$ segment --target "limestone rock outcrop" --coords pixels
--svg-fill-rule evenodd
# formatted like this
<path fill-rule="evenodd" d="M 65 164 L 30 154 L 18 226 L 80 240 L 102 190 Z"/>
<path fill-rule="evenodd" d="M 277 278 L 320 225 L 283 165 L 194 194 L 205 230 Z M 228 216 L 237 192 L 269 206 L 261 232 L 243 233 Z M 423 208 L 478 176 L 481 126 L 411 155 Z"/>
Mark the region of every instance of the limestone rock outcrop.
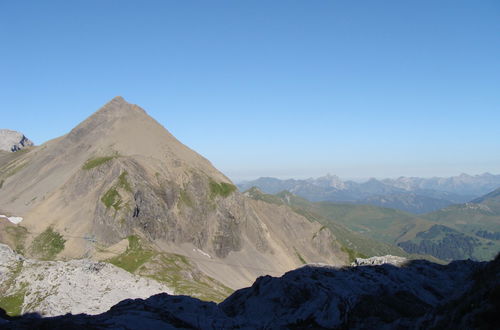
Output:
<path fill-rule="evenodd" d="M 386 256 L 377 256 L 369 258 L 356 258 L 352 264 L 351 262 L 351 266 L 365 266 L 376 265 L 389 264 L 397 266 L 403 265 L 405 263 L 409 260 L 403 257 L 388 255 L 384 255 Z"/>
<path fill-rule="evenodd" d="M 15 252 L 6 245 L 0 243 L 0 299 L 6 299 L 12 302 L 8 306 L 19 309 L 19 313 L 36 313 L 46 316 L 63 315 L 67 313 L 73 313 L 98 314 L 106 311 L 115 304 L 125 299 L 132 298 L 145 298 L 158 293 L 173 293 L 172 289 L 156 281 L 133 275 L 126 271 L 108 263 L 94 261 L 87 259 L 64 261 L 40 261 L 25 258 Z M 14 304 L 17 300 L 18 304 Z"/>
<path fill-rule="evenodd" d="M 11 130 L 5 129 L 0 129 L 0 150 L 7 151 L 15 152 L 23 149 L 26 147 L 35 145 L 31 140 L 30 140 L 23 134 L 19 132 Z"/>

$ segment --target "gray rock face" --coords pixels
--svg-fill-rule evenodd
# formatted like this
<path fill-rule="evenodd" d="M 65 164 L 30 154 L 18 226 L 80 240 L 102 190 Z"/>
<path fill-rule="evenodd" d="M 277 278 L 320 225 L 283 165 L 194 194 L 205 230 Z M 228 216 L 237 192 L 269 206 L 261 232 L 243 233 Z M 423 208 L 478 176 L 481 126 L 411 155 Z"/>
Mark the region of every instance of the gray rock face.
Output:
<path fill-rule="evenodd" d="M 13 152 L 21 150 L 26 147 L 35 145 L 34 143 L 21 133 L 19 132 L 6 129 L 0 129 L 0 150 L 9 151 Z"/>
<path fill-rule="evenodd" d="M 107 312 L 96 316 L 82 315 L 67 315 L 56 318 L 37 319 L 26 316 L 21 319 L 8 320 L 5 316 L 3 326 L 7 329 L 55 328 L 144 329 L 357 329 L 494 329 L 498 321 L 500 274 L 500 256 L 490 262 L 457 261 L 444 266 L 425 261 L 409 261 L 403 268 L 387 264 L 375 266 L 367 266 L 336 268 L 329 266 L 306 266 L 290 272 L 279 278 L 261 277 L 250 287 L 236 292 L 219 305 L 184 296 L 156 295 L 147 299 L 125 300 L 114 306 Z"/>

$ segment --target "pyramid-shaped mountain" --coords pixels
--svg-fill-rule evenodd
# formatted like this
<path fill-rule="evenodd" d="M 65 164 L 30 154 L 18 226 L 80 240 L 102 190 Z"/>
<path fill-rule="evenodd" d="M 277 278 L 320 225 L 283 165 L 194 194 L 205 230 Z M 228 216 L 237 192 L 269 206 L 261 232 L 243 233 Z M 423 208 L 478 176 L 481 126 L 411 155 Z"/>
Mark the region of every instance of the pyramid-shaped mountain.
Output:
<path fill-rule="evenodd" d="M 8 215 L 24 217 L 20 226 L 26 228 L 25 253 L 35 256 L 52 248 L 37 249 L 37 245 L 45 236 L 55 235 L 61 238 L 61 246 L 50 255 L 56 258 L 78 258 L 83 257 L 102 258 L 103 250 L 118 253 L 130 248 L 131 237 L 136 237 L 157 250 L 181 255 L 197 265 L 202 272 L 233 288 L 249 284 L 258 276 L 264 274 L 278 275 L 305 262 L 319 262 L 337 265 L 346 263 L 346 257 L 335 238 L 329 230 L 309 221 L 285 206 L 278 206 L 250 199 L 239 193 L 234 185 L 207 160 L 181 143 L 141 108 L 117 96 L 67 134 L 23 153 L 0 154 L 0 211 Z"/>

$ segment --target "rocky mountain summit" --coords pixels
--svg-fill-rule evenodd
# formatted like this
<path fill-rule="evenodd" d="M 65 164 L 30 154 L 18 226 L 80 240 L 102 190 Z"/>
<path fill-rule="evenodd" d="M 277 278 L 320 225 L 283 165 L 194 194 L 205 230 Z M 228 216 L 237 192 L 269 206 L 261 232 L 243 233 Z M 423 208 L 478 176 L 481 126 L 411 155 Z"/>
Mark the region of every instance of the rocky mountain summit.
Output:
<path fill-rule="evenodd" d="M 115 97 L 65 135 L 22 153 L 0 153 L 0 214 L 24 218 L 19 225 L 25 230 L 25 236 L 3 235 L 7 243 L 24 247 L 23 252 L 30 258 L 58 260 L 88 257 L 97 260 L 109 259 L 116 256 L 114 263 L 135 274 L 141 274 L 165 280 L 170 271 L 181 268 L 191 275 L 195 267 L 205 275 L 203 282 L 199 277 L 190 278 L 192 286 L 180 285 L 175 276 L 166 279 L 168 283 L 177 283 L 177 293 L 193 294 L 201 283 L 208 289 L 219 288 L 228 294 L 233 290 L 250 285 L 258 276 L 266 274 L 278 275 L 309 262 L 322 262 L 337 265 L 347 264 L 348 256 L 330 230 L 294 212 L 287 206 L 277 206 L 247 198 L 236 189 L 232 182 L 206 159 L 183 144 L 141 108 L 120 97 Z"/>
<path fill-rule="evenodd" d="M 26 147 L 35 145 L 34 143 L 21 133 L 19 132 L 6 129 L 0 129 L 0 150 L 14 152 L 21 150 Z"/>
<path fill-rule="evenodd" d="M 101 329 L 269 329 L 363 329 L 371 328 L 406 329 L 495 329 L 500 320 L 498 313 L 500 306 L 500 256 L 490 262 L 456 261 L 444 266 L 425 261 L 411 261 L 400 267 L 388 264 L 339 268 L 328 266 L 308 265 L 290 272 L 279 278 L 269 276 L 259 277 L 251 287 L 239 290 L 220 304 L 203 302 L 190 297 L 159 294 L 146 299 L 125 300 L 114 306 L 107 312 L 94 316 L 82 314 L 40 319 L 37 315 L 27 315 L 17 318 L 4 317 L 2 326 L 6 329 L 45 329 L 49 328 L 80 329 L 86 328 Z"/>

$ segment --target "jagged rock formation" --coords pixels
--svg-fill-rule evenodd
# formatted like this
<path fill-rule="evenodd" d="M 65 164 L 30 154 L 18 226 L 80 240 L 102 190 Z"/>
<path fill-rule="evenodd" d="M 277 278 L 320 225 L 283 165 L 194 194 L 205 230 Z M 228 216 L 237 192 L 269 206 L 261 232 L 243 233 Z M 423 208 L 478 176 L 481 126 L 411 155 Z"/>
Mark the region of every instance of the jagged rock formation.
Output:
<path fill-rule="evenodd" d="M 369 258 L 356 258 L 354 262 L 350 265 L 353 266 L 365 266 L 376 265 L 389 264 L 397 266 L 400 266 L 409 261 L 408 260 L 408 259 L 403 257 L 388 255 L 384 256 L 377 256 Z"/>
<path fill-rule="evenodd" d="M 20 313 L 36 313 L 47 316 L 63 315 L 67 313 L 76 313 L 96 314 L 103 313 L 116 303 L 129 298 L 145 298 L 158 293 L 173 293 L 172 289 L 155 281 L 130 274 L 124 270 L 107 263 L 92 261 L 88 259 L 66 261 L 40 261 L 27 259 L 14 252 L 6 245 L 0 243 L 0 304 L 9 308 L 7 312 L 15 314 Z"/>
<path fill-rule="evenodd" d="M 69 315 L 48 319 L 37 319 L 30 315 L 15 319 L 4 318 L 3 327 L 9 329 L 63 328 L 68 329 L 94 328 L 101 329 L 134 329 L 138 328 L 157 329 L 187 328 L 206 329 L 371 329 L 496 329 L 500 320 L 498 313 L 500 306 L 500 256 L 490 262 L 457 261 L 444 266 L 425 261 L 412 261 L 401 267 L 385 264 L 377 266 L 362 266 L 341 268 L 308 266 L 286 273 L 282 278 L 260 277 L 251 287 L 237 291 L 221 304 L 208 303 L 184 296 L 172 296 L 161 294 L 146 299 L 126 300 L 116 305 L 107 312 L 97 316 Z"/>
<path fill-rule="evenodd" d="M 32 141 L 25 137 L 22 133 L 15 131 L 4 129 L 0 129 L 0 150 L 14 152 L 21 150 L 26 147 L 34 145 Z"/>
<path fill-rule="evenodd" d="M 40 258 L 33 246 L 38 236 L 50 229 L 64 238 L 64 248 L 52 257 L 59 258 L 95 257 L 99 252 L 120 244 L 129 237 L 136 235 L 163 252 L 178 253 L 196 262 L 202 271 L 233 289 L 249 285 L 258 275 L 269 274 L 279 275 L 306 262 L 321 262 L 339 265 L 347 263 L 347 257 L 331 232 L 295 213 L 286 206 L 277 206 L 247 198 L 238 192 L 230 180 L 212 166 L 210 162 L 181 143 L 141 108 L 116 97 L 66 135 L 48 142 L 25 153 L 0 159 L 0 204 L 5 213 L 23 217 L 22 224 L 29 232 L 24 243 L 26 253 Z"/>

